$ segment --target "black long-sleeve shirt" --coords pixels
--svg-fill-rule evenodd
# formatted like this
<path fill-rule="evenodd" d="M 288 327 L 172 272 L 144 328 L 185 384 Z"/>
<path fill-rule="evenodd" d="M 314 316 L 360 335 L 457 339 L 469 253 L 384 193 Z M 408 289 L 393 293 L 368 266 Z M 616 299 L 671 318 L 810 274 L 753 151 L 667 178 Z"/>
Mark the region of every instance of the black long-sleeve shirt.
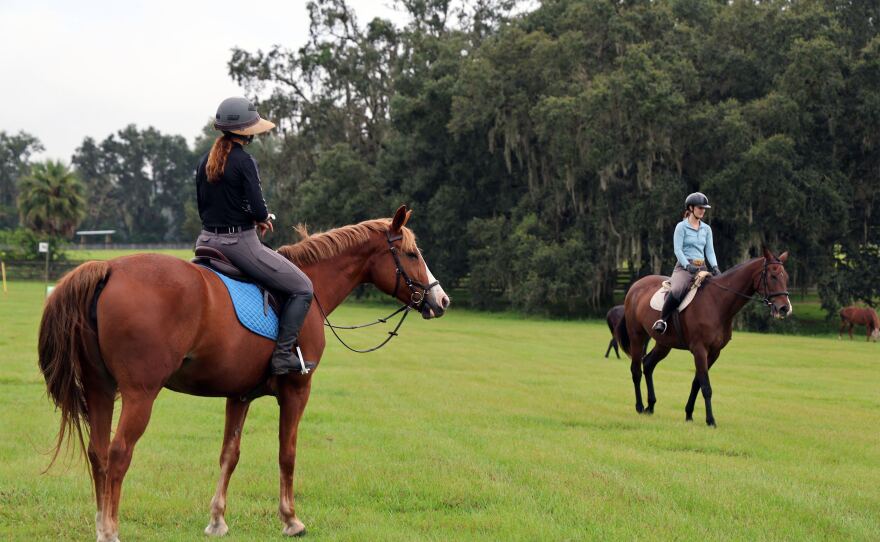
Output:
<path fill-rule="evenodd" d="M 236 142 L 229 153 L 223 175 L 217 182 L 208 182 L 206 168 L 208 153 L 201 158 L 196 174 L 198 209 L 202 224 L 209 227 L 242 226 L 264 221 L 268 218 L 268 210 L 262 194 L 259 172 L 255 160 Z"/>

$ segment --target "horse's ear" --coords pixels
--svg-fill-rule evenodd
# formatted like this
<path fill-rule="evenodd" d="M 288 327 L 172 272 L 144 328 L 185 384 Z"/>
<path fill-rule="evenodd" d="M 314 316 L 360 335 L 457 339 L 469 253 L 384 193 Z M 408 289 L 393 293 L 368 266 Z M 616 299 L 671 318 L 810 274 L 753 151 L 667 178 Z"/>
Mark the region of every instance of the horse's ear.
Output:
<path fill-rule="evenodd" d="M 769 262 L 770 262 L 776 259 L 775 258 L 770 250 L 765 246 L 762 247 L 763 257 Z"/>
<path fill-rule="evenodd" d="M 401 205 L 397 210 L 393 218 L 390 230 L 396 232 L 400 230 L 404 226 L 408 220 L 411 213 L 411 211 L 407 211 L 406 205 Z"/>
<path fill-rule="evenodd" d="M 779 261 L 784 264 L 786 261 L 789 255 L 788 251 L 784 251 L 779 257 Z"/>

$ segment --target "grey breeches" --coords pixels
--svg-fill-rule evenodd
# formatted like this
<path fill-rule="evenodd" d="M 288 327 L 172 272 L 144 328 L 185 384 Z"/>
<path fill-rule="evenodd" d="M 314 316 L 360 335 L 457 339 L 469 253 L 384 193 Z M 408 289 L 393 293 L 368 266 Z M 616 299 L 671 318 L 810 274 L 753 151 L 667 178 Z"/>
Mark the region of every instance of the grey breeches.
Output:
<path fill-rule="evenodd" d="M 677 263 L 672 273 L 670 294 L 674 295 L 677 299 L 682 300 L 693 280 L 694 276 L 684 268 Z M 705 266 L 698 268 L 701 270 L 706 270 Z"/>
<path fill-rule="evenodd" d="M 311 281 L 295 264 L 261 243 L 255 229 L 229 234 L 218 234 L 202 230 L 198 237 L 196 246 L 208 246 L 220 251 L 236 266 L 259 283 L 278 293 L 292 297 L 307 297 L 311 300 L 313 292 Z"/>

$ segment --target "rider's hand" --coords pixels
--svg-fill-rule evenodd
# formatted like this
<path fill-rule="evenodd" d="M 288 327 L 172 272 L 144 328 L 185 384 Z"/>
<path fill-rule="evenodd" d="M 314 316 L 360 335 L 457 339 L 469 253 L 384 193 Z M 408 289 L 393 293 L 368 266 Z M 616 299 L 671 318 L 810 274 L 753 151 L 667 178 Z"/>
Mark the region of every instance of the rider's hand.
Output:
<path fill-rule="evenodd" d="M 261 237 L 264 237 L 267 232 L 274 232 L 274 227 L 270 219 L 265 220 L 267 221 L 257 223 L 256 226 L 258 229 Z"/>
<path fill-rule="evenodd" d="M 688 264 L 686 268 L 687 271 L 692 274 L 696 274 L 699 270 L 700 269 L 696 266 L 692 264 Z"/>
<path fill-rule="evenodd" d="M 721 274 L 721 272 L 720 268 L 716 265 L 717 266 L 713 266 L 712 271 L 713 276 L 716 276 Z"/>

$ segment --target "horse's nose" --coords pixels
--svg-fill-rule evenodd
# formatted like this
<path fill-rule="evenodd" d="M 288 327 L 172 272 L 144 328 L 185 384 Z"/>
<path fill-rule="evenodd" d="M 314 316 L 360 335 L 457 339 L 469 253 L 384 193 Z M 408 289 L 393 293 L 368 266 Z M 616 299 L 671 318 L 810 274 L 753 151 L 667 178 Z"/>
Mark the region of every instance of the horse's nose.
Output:
<path fill-rule="evenodd" d="M 450 298 L 446 295 L 443 295 L 443 296 L 440 301 L 440 305 L 443 310 L 445 311 L 449 306 L 451 302 Z"/>
<path fill-rule="evenodd" d="M 782 316 L 784 316 L 788 314 L 789 310 L 789 306 L 787 304 L 783 306 L 779 308 L 779 310 Z"/>

